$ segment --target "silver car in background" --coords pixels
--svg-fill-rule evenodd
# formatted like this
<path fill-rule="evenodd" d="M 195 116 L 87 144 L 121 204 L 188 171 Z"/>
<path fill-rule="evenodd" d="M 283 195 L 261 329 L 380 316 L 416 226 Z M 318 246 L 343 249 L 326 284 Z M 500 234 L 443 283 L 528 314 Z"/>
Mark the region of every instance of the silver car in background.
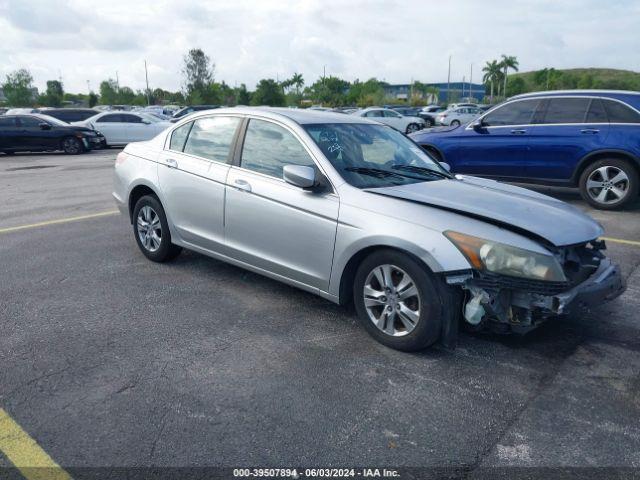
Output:
<path fill-rule="evenodd" d="M 367 118 L 389 126 L 401 132 L 409 134 L 414 133 L 422 129 L 426 126 L 425 122 L 422 118 L 402 115 L 392 109 L 376 107 L 371 107 L 360 110 L 357 110 L 349 114 L 352 115 Z"/>
<path fill-rule="evenodd" d="M 454 108 L 450 108 L 442 112 L 439 112 L 435 117 L 436 125 L 457 126 L 470 123 L 484 111 L 476 107 L 464 106 L 459 106 Z"/>
<path fill-rule="evenodd" d="M 399 131 L 357 116 L 289 109 L 233 108 L 193 114 L 151 141 L 130 144 L 116 157 L 114 197 L 121 211 L 130 218 L 136 243 L 147 258 L 159 262 L 170 260 L 187 248 L 293 285 L 342 305 L 352 301 L 364 328 L 382 344 L 405 351 L 419 350 L 439 340 L 452 347 L 460 321 L 465 321 L 474 328 L 490 328 L 503 332 L 527 332 L 549 318 L 586 306 L 599 304 L 620 294 L 624 288 L 619 269 L 603 255 L 602 226 L 570 205 L 531 191 L 478 178 L 454 176 Z"/>

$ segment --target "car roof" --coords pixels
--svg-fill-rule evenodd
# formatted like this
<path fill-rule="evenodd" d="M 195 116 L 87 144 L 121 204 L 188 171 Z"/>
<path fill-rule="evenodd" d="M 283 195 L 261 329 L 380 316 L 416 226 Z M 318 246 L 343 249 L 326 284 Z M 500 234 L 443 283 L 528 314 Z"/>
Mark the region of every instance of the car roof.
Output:
<path fill-rule="evenodd" d="M 615 97 L 619 96 L 640 95 L 640 92 L 635 91 L 615 90 L 582 89 L 584 90 L 561 90 L 541 91 L 526 93 L 514 96 L 509 99 L 532 98 L 542 96 L 569 96 L 573 95 L 578 96 L 589 96 L 594 95 Z"/>
<path fill-rule="evenodd" d="M 294 109 L 279 107 L 239 107 L 221 108 L 208 111 L 201 111 L 193 114 L 188 117 L 190 119 L 198 118 L 207 114 L 207 112 L 218 114 L 241 114 L 261 116 L 274 119 L 286 119 L 301 125 L 312 124 L 335 123 L 360 123 L 379 124 L 361 117 L 334 112 L 303 109 Z"/>

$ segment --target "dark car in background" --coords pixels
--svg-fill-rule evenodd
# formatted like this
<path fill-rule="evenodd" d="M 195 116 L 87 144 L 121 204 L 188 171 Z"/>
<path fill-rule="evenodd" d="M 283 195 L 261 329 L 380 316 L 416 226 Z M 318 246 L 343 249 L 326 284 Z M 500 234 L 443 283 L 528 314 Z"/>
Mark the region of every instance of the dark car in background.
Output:
<path fill-rule="evenodd" d="M 184 107 L 175 112 L 170 122 L 174 123 L 186 115 L 196 111 L 200 111 L 204 110 L 215 109 L 221 107 L 218 105 L 194 105 L 190 106 Z"/>
<path fill-rule="evenodd" d="M 24 151 L 56 151 L 61 150 L 68 154 L 76 154 L 88 151 L 94 148 L 99 148 L 104 138 L 90 128 L 70 125 L 55 118 L 40 114 L 27 114 L 23 115 L 5 115 L 0 118 L 0 152 L 7 154 Z"/>
<path fill-rule="evenodd" d="M 521 95 L 514 97 L 486 112 L 466 126 L 430 129 L 413 134 L 412 138 L 434 157 L 449 164 L 453 172 L 517 182 L 562 186 L 579 187 L 582 197 L 594 207 L 607 210 L 621 208 L 638 197 L 640 165 L 640 92 L 618 91 L 577 90 L 541 92 Z"/>
<path fill-rule="evenodd" d="M 422 118 L 425 122 L 426 127 L 433 127 L 436 123 L 436 118 L 437 114 L 446 110 L 446 108 L 442 106 L 436 105 L 431 105 L 429 106 L 423 107 L 417 115 L 418 117 Z"/>
<path fill-rule="evenodd" d="M 44 112 L 47 116 L 53 117 L 57 119 L 67 123 L 83 121 L 101 112 L 97 110 L 86 108 L 55 108 L 53 109 L 49 109 Z"/>

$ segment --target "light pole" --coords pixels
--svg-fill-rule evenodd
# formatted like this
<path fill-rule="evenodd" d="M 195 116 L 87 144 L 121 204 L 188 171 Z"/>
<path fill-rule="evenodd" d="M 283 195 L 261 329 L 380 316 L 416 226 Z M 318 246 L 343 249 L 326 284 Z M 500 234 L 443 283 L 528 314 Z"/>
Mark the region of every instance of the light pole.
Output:
<path fill-rule="evenodd" d="M 450 84 L 451 64 L 451 60 L 452 56 L 450 54 L 448 62 L 448 68 L 447 87 L 447 105 L 449 104 L 450 96 Z"/>

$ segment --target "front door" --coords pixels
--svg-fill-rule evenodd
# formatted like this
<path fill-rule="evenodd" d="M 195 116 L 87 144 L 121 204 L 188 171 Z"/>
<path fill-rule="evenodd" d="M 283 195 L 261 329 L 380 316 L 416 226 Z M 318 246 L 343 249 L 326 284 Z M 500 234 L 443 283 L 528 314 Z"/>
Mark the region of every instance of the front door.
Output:
<path fill-rule="evenodd" d="M 168 148 L 163 151 L 158 168 L 158 176 L 168 218 L 175 228 L 175 232 L 185 243 L 214 252 L 224 254 L 224 209 L 225 183 L 229 168 L 228 162 L 231 152 L 231 147 L 240 121 L 239 117 L 213 116 L 199 118 L 178 128 L 173 131 Z"/>
<path fill-rule="evenodd" d="M 17 147 L 17 136 L 19 127 L 18 126 L 16 117 L 4 117 L 0 116 L 0 151 L 5 149 L 10 150 Z"/>
<path fill-rule="evenodd" d="M 456 173 L 463 173 L 475 175 L 502 178 L 518 178 L 526 176 L 525 165 L 525 160 L 533 118 L 540 100 L 535 99 L 527 99 L 508 103 L 486 115 L 483 119 L 483 127 L 475 129 L 470 125 L 458 128 L 454 134 L 453 143 L 447 154 L 447 159 Z"/>
<path fill-rule="evenodd" d="M 249 119 L 243 144 L 240 165 L 232 167 L 227 178 L 227 186 L 225 216 L 225 232 L 229 255 L 238 260 L 306 285 L 326 291 L 328 287 L 332 264 L 339 205 L 338 197 L 329 191 L 317 192 L 302 189 L 284 182 L 282 178 L 283 166 L 289 164 L 315 166 L 314 160 L 296 135 L 285 127 L 269 121 Z"/>

